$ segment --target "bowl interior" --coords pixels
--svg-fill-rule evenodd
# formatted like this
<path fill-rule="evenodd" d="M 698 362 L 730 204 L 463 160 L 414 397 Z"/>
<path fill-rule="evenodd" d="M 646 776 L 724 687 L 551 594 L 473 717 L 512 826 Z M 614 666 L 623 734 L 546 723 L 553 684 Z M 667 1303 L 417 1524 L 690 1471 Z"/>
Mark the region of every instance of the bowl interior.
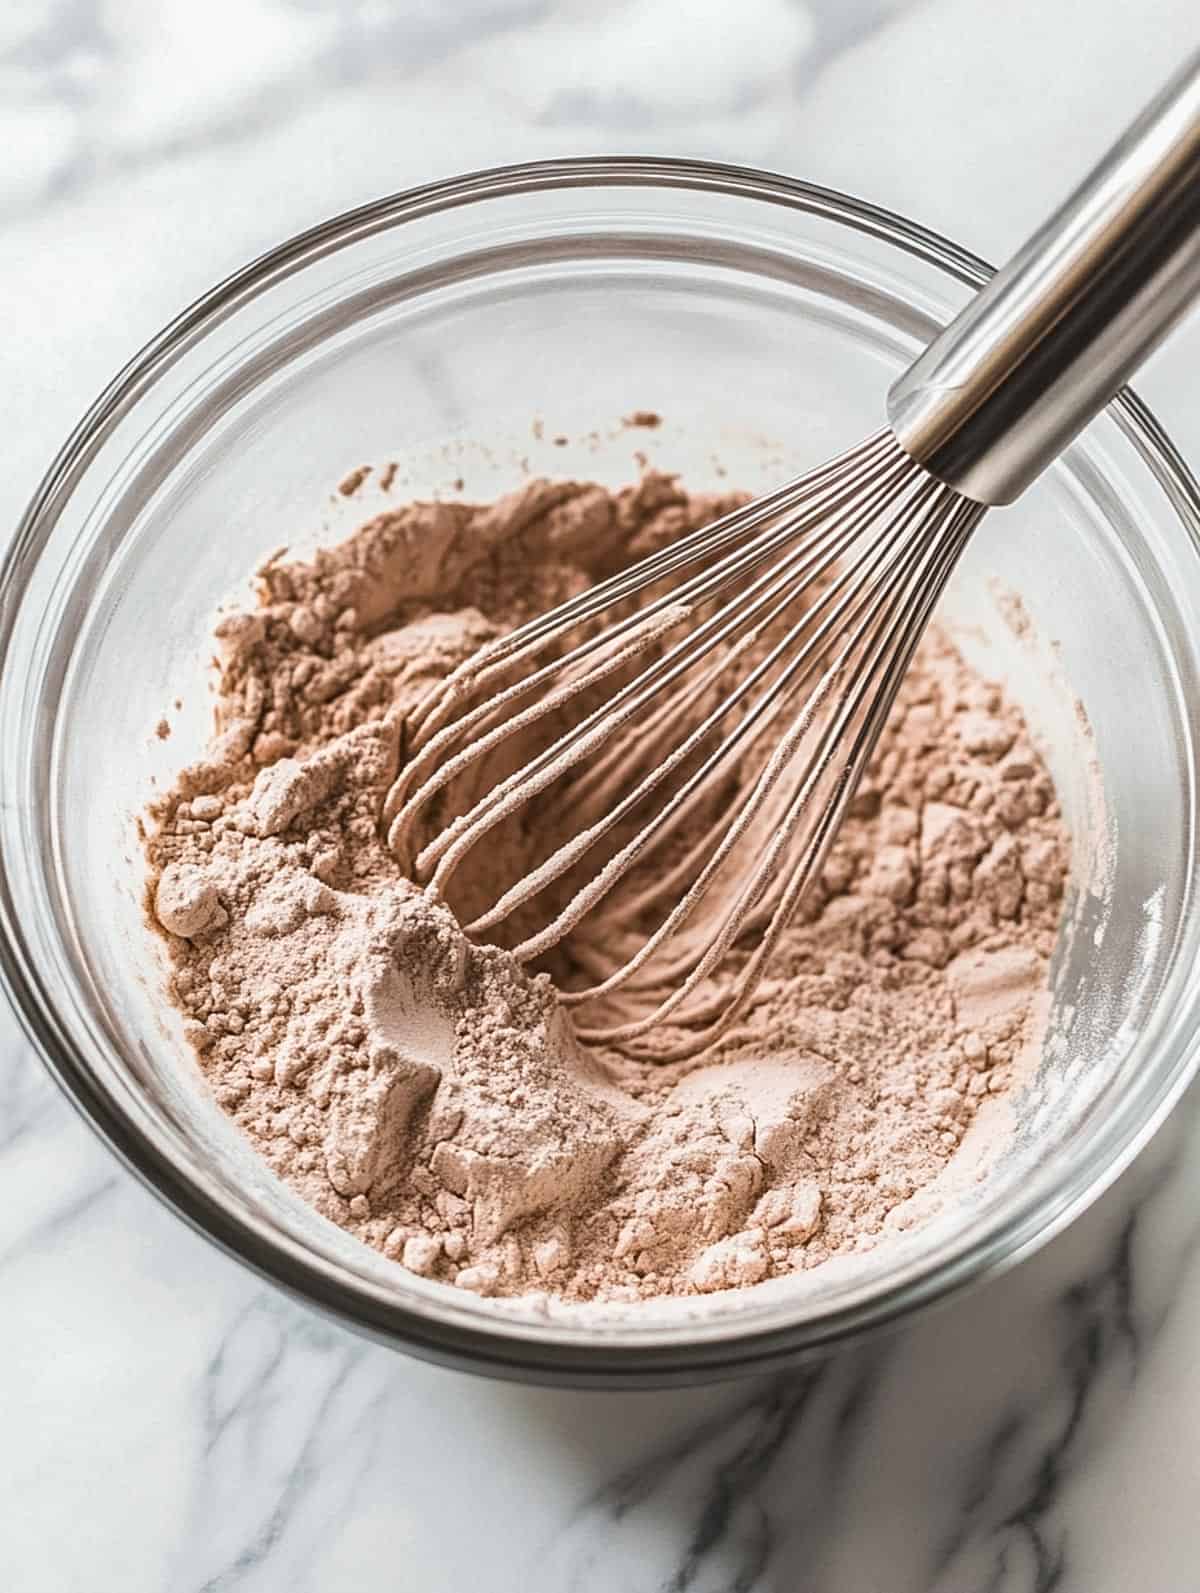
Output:
<path fill-rule="evenodd" d="M 174 1016 L 164 1009 L 158 948 L 143 928 L 141 860 L 133 821 L 153 787 L 199 751 L 208 728 L 207 644 L 218 604 L 248 599 L 251 567 L 282 543 L 300 551 L 345 532 L 387 501 L 372 480 L 349 502 L 330 491 L 351 466 L 399 462 L 391 500 L 453 492 L 490 497 L 534 472 L 625 482 L 643 461 L 681 472 L 689 485 L 767 486 L 877 428 L 887 383 L 968 289 L 936 264 L 833 218 L 754 198 L 618 187 L 491 200 L 397 220 L 248 292 L 219 320 L 181 339 L 168 368 L 116 417 L 80 479 L 61 494 L 9 648 L 5 750 L 16 797 L 18 909 L 31 956 L 43 969 L 61 1034 L 110 1102 L 191 1183 L 273 1250 L 318 1269 L 349 1316 L 369 1298 L 377 1326 L 394 1308 L 535 1347 L 730 1342 L 768 1329 L 817 1338 L 837 1322 L 883 1314 L 1009 1257 L 1062 1220 L 1117 1169 L 1183 1078 L 1193 996 L 1194 741 L 1198 574 L 1189 505 L 1124 421 L 1104 416 L 1020 504 L 984 520 L 941 608 L 962 647 L 1021 702 L 1051 763 L 1072 832 L 1074 884 L 1055 964 L 1048 1039 L 1031 1079 L 1011 1105 L 1013 1131 L 1002 1154 L 925 1225 L 865 1256 L 736 1297 L 667 1302 L 637 1315 L 564 1314 L 519 1301 L 498 1310 L 410 1275 L 318 1219 L 265 1170 L 207 1095 Z M 652 433 L 620 424 L 632 409 L 656 409 L 665 423 Z M 153 734 L 164 713 L 173 727 L 167 742 Z"/>

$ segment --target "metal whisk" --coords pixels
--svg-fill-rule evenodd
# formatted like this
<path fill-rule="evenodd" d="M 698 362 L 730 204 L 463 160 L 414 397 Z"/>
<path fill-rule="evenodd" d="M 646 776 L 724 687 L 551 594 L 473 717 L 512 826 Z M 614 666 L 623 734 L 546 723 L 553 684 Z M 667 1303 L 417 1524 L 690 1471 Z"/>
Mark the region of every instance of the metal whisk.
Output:
<path fill-rule="evenodd" d="M 737 1019 L 821 867 L 874 748 L 911 657 L 960 554 L 988 507 L 1013 501 L 1111 397 L 1200 292 L 1200 56 L 1165 89 L 1078 190 L 913 363 L 888 392 L 888 426 L 836 458 L 689 534 L 482 649 L 435 689 L 409 727 L 409 758 L 386 804 L 390 844 L 434 894 L 443 895 L 467 853 L 518 812 L 535 832 L 569 835 L 465 928 L 483 938 L 549 904 L 513 949 L 524 963 L 540 958 L 570 934 L 572 959 L 594 982 L 562 997 L 569 1006 L 601 1002 L 610 1021 L 580 1031 L 585 1038 L 635 1051 L 674 1014 L 683 1036 L 655 1055 L 686 1056 L 710 1044 Z M 465 776 L 477 780 L 499 761 L 500 775 L 423 845 L 413 839 Z M 513 736 L 532 737 L 539 750 L 509 773 L 502 761 Z M 736 945 L 742 953 L 730 978 L 723 966 Z"/>

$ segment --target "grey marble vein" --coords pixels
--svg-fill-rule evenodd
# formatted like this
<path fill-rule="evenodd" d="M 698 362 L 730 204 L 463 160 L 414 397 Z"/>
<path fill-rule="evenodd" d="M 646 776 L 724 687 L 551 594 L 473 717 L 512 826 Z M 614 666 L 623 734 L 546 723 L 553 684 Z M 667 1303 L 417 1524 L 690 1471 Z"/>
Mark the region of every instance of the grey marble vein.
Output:
<path fill-rule="evenodd" d="M 263 1571 L 284 1555 L 294 1563 L 293 1586 L 305 1579 L 303 1550 L 295 1540 L 308 1541 L 337 1510 L 351 1504 L 357 1475 L 370 1463 L 371 1445 L 355 1446 L 359 1436 L 370 1432 L 370 1414 L 357 1402 L 355 1382 L 366 1348 L 286 1309 L 273 1297 L 259 1294 L 236 1316 L 203 1371 L 204 1440 L 193 1512 L 198 1531 L 186 1534 L 177 1562 L 178 1586 L 211 1593 L 261 1584 Z M 328 1488 L 331 1468 L 338 1476 L 337 1488 Z"/>
<path fill-rule="evenodd" d="M 23 1041 L 12 1033 L 0 1054 L 0 1154 L 27 1135 L 37 1132 L 50 1116 L 56 1099 L 53 1086 L 44 1072 L 28 1051 Z"/>

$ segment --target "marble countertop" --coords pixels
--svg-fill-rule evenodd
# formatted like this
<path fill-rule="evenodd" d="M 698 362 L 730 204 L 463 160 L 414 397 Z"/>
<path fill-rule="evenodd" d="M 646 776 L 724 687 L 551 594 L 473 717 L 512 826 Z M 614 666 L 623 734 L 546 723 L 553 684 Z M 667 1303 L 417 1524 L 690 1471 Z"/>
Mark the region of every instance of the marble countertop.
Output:
<path fill-rule="evenodd" d="M 1194 1088 L 1142 1158 L 1072 1230 L 1004 1278 L 885 1341 L 806 1371 L 690 1392 L 603 1396 L 502 1386 L 427 1367 L 355 1339 L 266 1288 L 185 1228 L 118 1166 L 60 1098 L 5 1012 L 0 1022 L 0 1585 L 9 1593 L 459 1593 L 801 1593 L 1166 1593 L 1200 1586 L 1200 1266 L 1200 1095 Z M 178 308 L 249 256 L 323 216 L 392 189 L 471 167 L 559 153 L 634 151 L 709 156 L 782 168 L 899 208 L 994 257 L 1019 240 L 1200 34 L 1192 0 L 739 0 L 204 0 L 29 0 L 0 9 L 0 289 L 7 308 L 0 404 L 3 524 L 11 524 L 58 441 L 109 374 Z M 1193 323 L 1153 362 L 1140 386 L 1192 459 L 1200 458 L 1199 328 Z"/>

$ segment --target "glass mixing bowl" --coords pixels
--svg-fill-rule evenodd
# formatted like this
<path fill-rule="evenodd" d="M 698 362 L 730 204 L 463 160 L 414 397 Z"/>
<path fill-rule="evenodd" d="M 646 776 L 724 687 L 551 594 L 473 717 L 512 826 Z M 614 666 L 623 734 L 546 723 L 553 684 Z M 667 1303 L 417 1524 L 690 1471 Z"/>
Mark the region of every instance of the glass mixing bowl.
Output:
<path fill-rule="evenodd" d="M 160 950 L 144 928 L 136 814 L 153 788 L 199 750 L 208 725 L 204 680 L 213 615 L 267 551 L 338 535 L 386 500 L 371 481 L 350 501 L 329 490 L 353 465 L 400 461 L 392 498 L 446 491 L 493 494 L 533 471 L 629 480 L 639 451 L 698 485 L 761 487 L 877 428 L 889 379 L 985 277 L 980 261 L 910 223 L 850 199 L 765 173 L 683 162 L 600 160 L 541 164 L 469 176 L 382 201 L 317 227 L 244 268 L 177 319 L 110 384 L 63 447 L 25 515 L 3 569 L 0 675 L 0 843 L 4 978 L 27 1030 L 69 1096 L 125 1161 L 187 1220 L 259 1273 L 352 1326 L 418 1353 L 497 1374 L 578 1383 L 664 1383 L 762 1367 L 881 1326 L 1011 1263 L 1060 1228 L 1108 1184 L 1160 1121 L 1195 1067 L 1199 915 L 1193 910 L 1200 501 L 1195 484 L 1144 406 L 1124 393 L 1019 506 L 985 520 L 941 610 L 973 657 L 1008 679 L 1044 741 L 1073 831 L 1075 886 L 1055 963 L 1050 1037 L 1031 1081 L 1016 1097 L 1005 1151 L 927 1223 L 861 1257 L 740 1295 L 572 1315 L 535 1302 L 499 1304 L 415 1277 L 315 1216 L 265 1170 L 210 1098 L 160 991 Z M 619 423 L 633 408 L 659 411 L 661 428 L 633 431 Z M 171 740 L 152 734 L 167 710 Z"/>

